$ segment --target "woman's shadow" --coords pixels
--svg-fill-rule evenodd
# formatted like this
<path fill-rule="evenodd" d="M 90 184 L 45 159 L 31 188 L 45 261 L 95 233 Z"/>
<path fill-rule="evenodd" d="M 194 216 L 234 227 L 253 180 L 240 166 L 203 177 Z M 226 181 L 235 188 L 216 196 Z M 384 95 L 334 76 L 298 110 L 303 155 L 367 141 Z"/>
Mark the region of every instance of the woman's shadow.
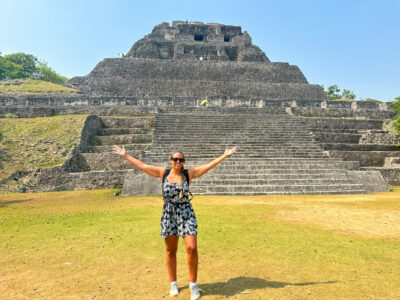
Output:
<path fill-rule="evenodd" d="M 213 283 L 199 284 L 199 288 L 207 295 L 220 295 L 228 297 L 238 294 L 246 290 L 253 289 L 278 288 L 282 288 L 286 286 L 304 286 L 320 284 L 331 284 L 339 281 L 313 282 L 308 282 L 292 283 L 286 282 L 268 281 L 260 278 L 256 278 L 248 277 L 241 276 L 241 277 L 232 278 L 225 282 L 217 282 Z"/>

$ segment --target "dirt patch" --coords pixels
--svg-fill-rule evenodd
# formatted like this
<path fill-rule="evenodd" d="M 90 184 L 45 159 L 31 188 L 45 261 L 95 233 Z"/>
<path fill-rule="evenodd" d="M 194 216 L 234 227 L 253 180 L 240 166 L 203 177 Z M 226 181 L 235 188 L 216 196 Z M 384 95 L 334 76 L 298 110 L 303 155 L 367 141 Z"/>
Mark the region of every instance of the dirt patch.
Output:
<path fill-rule="evenodd" d="M 341 206 L 327 205 L 318 205 L 314 204 L 313 206 L 303 205 L 295 206 L 291 205 L 291 209 L 278 211 L 277 219 L 296 223 L 317 225 L 330 230 L 337 230 L 344 233 L 354 234 L 365 237 L 378 238 L 400 238 L 400 212 L 396 211 L 388 211 L 382 210 L 378 211 L 366 209 L 345 208 Z"/>

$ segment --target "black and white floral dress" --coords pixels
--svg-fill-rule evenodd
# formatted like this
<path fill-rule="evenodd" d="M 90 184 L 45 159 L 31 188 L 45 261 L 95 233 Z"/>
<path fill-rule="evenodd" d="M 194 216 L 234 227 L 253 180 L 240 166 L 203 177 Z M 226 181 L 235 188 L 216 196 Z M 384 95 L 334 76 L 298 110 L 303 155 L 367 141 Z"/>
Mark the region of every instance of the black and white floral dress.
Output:
<path fill-rule="evenodd" d="M 181 182 L 175 183 L 168 182 L 168 178 L 166 178 L 162 186 L 162 195 L 164 203 L 161 221 L 161 237 L 164 238 L 173 235 L 185 237 L 191 235 L 197 235 L 197 220 L 189 198 L 189 186 L 185 177 L 184 181 L 183 198 L 178 198 L 181 191 Z"/>

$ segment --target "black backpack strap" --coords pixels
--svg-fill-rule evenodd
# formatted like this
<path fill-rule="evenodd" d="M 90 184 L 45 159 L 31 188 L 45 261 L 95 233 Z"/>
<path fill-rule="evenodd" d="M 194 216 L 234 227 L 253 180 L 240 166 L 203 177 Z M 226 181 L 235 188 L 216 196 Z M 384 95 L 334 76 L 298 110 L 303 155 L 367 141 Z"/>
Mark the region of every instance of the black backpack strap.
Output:
<path fill-rule="evenodd" d="M 171 170 L 172 169 L 166 169 L 163 175 L 162 180 L 162 184 L 164 184 L 165 179 L 169 174 Z"/>
<path fill-rule="evenodd" d="M 166 169 L 163 175 L 162 179 L 162 183 L 164 183 L 165 179 L 169 174 L 171 170 L 172 169 Z M 184 169 L 183 173 L 188 184 L 189 186 L 189 174 L 187 169 Z"/>
<path fill-rule="evenodd" d="M 184 169 L 183 173 L 186 179 L 188 186 L 189 184 L 189 174 L 187 169 Z"/>

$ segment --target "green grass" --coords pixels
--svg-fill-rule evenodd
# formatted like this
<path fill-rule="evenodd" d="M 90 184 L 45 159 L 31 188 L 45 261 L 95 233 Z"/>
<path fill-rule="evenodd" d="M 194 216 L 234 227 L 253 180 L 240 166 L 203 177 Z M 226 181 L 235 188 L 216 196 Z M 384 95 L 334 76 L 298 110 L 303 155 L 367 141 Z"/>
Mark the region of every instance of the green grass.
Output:
<path fill-rule="evenodd" d="M 0 93 L 10 94 L 14 94 L 16 93 L 29 95 L 30 94 L 36 94 L 57 93 L 75 93 L 78 91 L 75 89 L 69 88 L 62 85 L 52 83 L 40 80 L 28 79 L 15 79 L 13 80 L 6 80 L 0 81 Z"/>
<path fill-rule="evenodd" d="M 340 209 L 343 213 L 357 211 L 391 214 L 398 217 L 400 212 L 400 189 L 395 188 L 394 192 L 348 196 L 307 195 L 291 196 L 195 196 L 193 202 L 199 225 L 198 241 L 200 258 L 199 271 L 199 285 L 205 299 L 325 299 L 396 299 L 400 293 L 399 249 L 400 243 L 400 226 L 393 227 L 391 234 L 384 237 L 368 232 L 368 236 L 363 233 L 362 226 L 354 218 L 354 224 L 361 227 L 360 233 L 345 232 L 334 227 L 326 229 L 326 221 L 310 223 L 306 216 L 297 222 L 283 218 L 285 212 L 301 214 L 308 209 L 313 209 L 315 214 L 323 214 L 329 210 Z M 19 298 L 24 299 L 157 299 L 168 297 L 168 279 L 164 259 L 164 244 L 159 235 L 159 224 L 162 202 L 160 196 L 115 197 L 113 190 L 1 195 L 0 203 L 0 294 L 7 299 Z M 181 297 L 188 298 L 187 282 L 188 278 L 183 245 L 181 241 L 178 256 L 178 282 L 182 288 Z M 385 225 L 376 220 L 375 228 Z M 345 221 L 347 215 L 338 215 Z"/>
<path fill-rule="evenodd" d="M 70 115 L 68 116 L 62 116 L 35 118 L 0 118 L 0 148 L 4 154 L 2 155 L 3 159 L 0 163 L 0 180 L 7 178 L 14 171 L 19 170 L 48 167 L 58 165 L 63 163 L 66 157 L 73 147 L 79 144 L 79 137 L 86 115 Z"/>

